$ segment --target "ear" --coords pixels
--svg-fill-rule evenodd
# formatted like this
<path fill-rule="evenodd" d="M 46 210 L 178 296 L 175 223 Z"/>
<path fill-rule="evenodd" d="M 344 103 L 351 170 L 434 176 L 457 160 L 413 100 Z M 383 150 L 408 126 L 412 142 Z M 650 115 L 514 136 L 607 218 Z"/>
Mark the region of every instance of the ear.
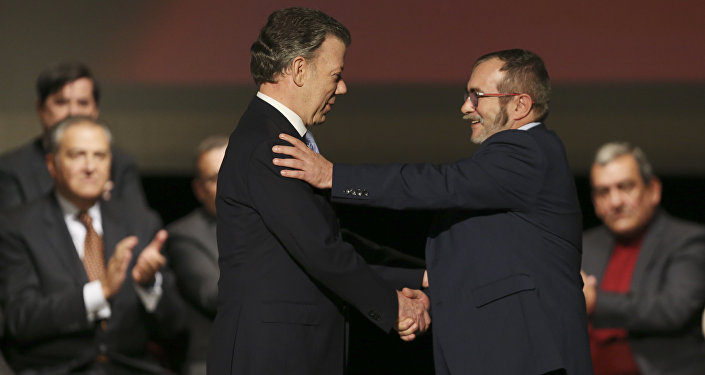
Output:
<path fill-rule="evenodd" d="M 309 65 L 305 58 L 298 56 L 292 61 L 291 68 L 291 73 L 293 82 L 296 86 L 301 87 L 304 85 L 304 79 L 308 69 L 309 69 Z"/>
<path fill-rule="evenodd" d="M 55 179 L 57 173 L 55 165 L 56 158 L 54 153 L 47 153 L 45 160 L 47 167 L 48 170 L 53 179 Z"/>
<path fill-rule="evenodd" d="M 649 183 L 648 190 L 649 188 L 649 198 L 652 204 L 655 206 L 659 204 L 661 199 L 662 190 L 662 186 L 661 182 L 657 177 L 653 177 Z"/>
<path fill-rule="evenodd" d="M 199 178 L 194 178 L 192 181 L 192 188 L 195 196 L 199 202 L 203 204 L 205 200 L 206 193 L 201 183 L 198 179 Z"/>
<path fill-rule="evenodd" d="M 513 116 L 515 120 L 520 120 L 530 115 L 533 107 L 533 99 L 527 94 L 523 93 L 515 97 L 515 100 L 511 102 L 510 107 L 513 111 Z"/>

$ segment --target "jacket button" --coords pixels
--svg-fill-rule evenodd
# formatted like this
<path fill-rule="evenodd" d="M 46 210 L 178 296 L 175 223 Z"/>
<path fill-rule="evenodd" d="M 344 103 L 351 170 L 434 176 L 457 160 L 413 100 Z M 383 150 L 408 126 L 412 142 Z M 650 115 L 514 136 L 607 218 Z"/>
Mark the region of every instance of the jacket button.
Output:
<path fill-rule="evenodd" d="M 368 311 L 368 315 L 371 319 L 375 320 L 379 320 L 381 317 L 381 315 L 377 312 L 373 310 L 369 312 Z"/>

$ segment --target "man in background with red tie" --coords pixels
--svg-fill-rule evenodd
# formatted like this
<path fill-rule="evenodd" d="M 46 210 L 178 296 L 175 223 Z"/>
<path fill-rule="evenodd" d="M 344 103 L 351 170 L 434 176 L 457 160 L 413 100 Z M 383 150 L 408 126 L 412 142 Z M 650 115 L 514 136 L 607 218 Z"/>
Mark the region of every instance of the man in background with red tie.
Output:
<path fill-rule="evenodd" d="M 703 339 L 700 319 L 705 303 L 705 228 L 670 216 L 659 207 L 661 196 L 661 184 L 642 150 L 627 143 L 607 143 L 598 150 L 591 171 L 592 196 L 596 214 L 605 225 L 586 231 L 583 240 L 584 291 L 590 324 L 590 339 L 595 375 L 623 375 L 632 374 L 655 375 L 676 375 L 705 374 L 705 343 Z"/>
<path fill-rule="evenodd" d="M 183 305 L 174 287 L 173 279 L 165 266 L 166 260 L 160 252 L 167 235 L 155 213 L 114 200 L 103 201 L 101 197 L 110 178 L 111 152 L 111 133 L 104 124 L 89 117 L 68 117 L 51 129 L 46 163 L 54 183 L 54 190 L 40 199 L 6 212 L 3 218 L 6 227 L 0 235 L 0 278 L 7 332 L 3 350 L 11 367 L 17 372 L 109 374 L 159 373 L 165 372 L 147 352 L 147 341 L 169 338 L 184 326 Z"/>

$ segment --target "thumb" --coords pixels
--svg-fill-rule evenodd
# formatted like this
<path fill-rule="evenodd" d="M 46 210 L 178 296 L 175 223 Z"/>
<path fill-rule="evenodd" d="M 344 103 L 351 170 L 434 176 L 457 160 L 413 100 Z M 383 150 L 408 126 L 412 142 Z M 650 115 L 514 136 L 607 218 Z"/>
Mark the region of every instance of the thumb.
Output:
<path fill-rule="evenodd" d="M 153 239 L 148 246 L 149 250 L 154 250 L 158 252 L 160 252 L 165 242 L 168 237 L 168 233 L 165 229 L 160 229 L 156 234 Z"/>

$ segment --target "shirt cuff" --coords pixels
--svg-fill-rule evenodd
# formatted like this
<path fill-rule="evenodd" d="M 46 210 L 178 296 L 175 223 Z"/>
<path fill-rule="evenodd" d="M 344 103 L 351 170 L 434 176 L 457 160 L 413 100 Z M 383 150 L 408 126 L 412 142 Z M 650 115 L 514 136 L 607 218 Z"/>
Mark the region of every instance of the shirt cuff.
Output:
<path fill-rule="evenodd" d="M 99 319 L 106 319 L 110 318 L 111 314 L 110 306 L 103 293 L 101 284 L 99 280 L 95 280 L 84 285 L 83 290 L 84 304 L 85 304 L 88 321 L 92 322 Z"/>
<path fill-rule="evenodd" d="M 160 272 L 156 272 L 155 277 L 155 281 L 153 285 L 149 287 L 142 286 L 137 283 L 133 283 L 135 287 L 135 290 L 140 298 L 147 312 L 151 313 L 155 311 L 163 292 L 162 289 L 162 276 Z"/>

